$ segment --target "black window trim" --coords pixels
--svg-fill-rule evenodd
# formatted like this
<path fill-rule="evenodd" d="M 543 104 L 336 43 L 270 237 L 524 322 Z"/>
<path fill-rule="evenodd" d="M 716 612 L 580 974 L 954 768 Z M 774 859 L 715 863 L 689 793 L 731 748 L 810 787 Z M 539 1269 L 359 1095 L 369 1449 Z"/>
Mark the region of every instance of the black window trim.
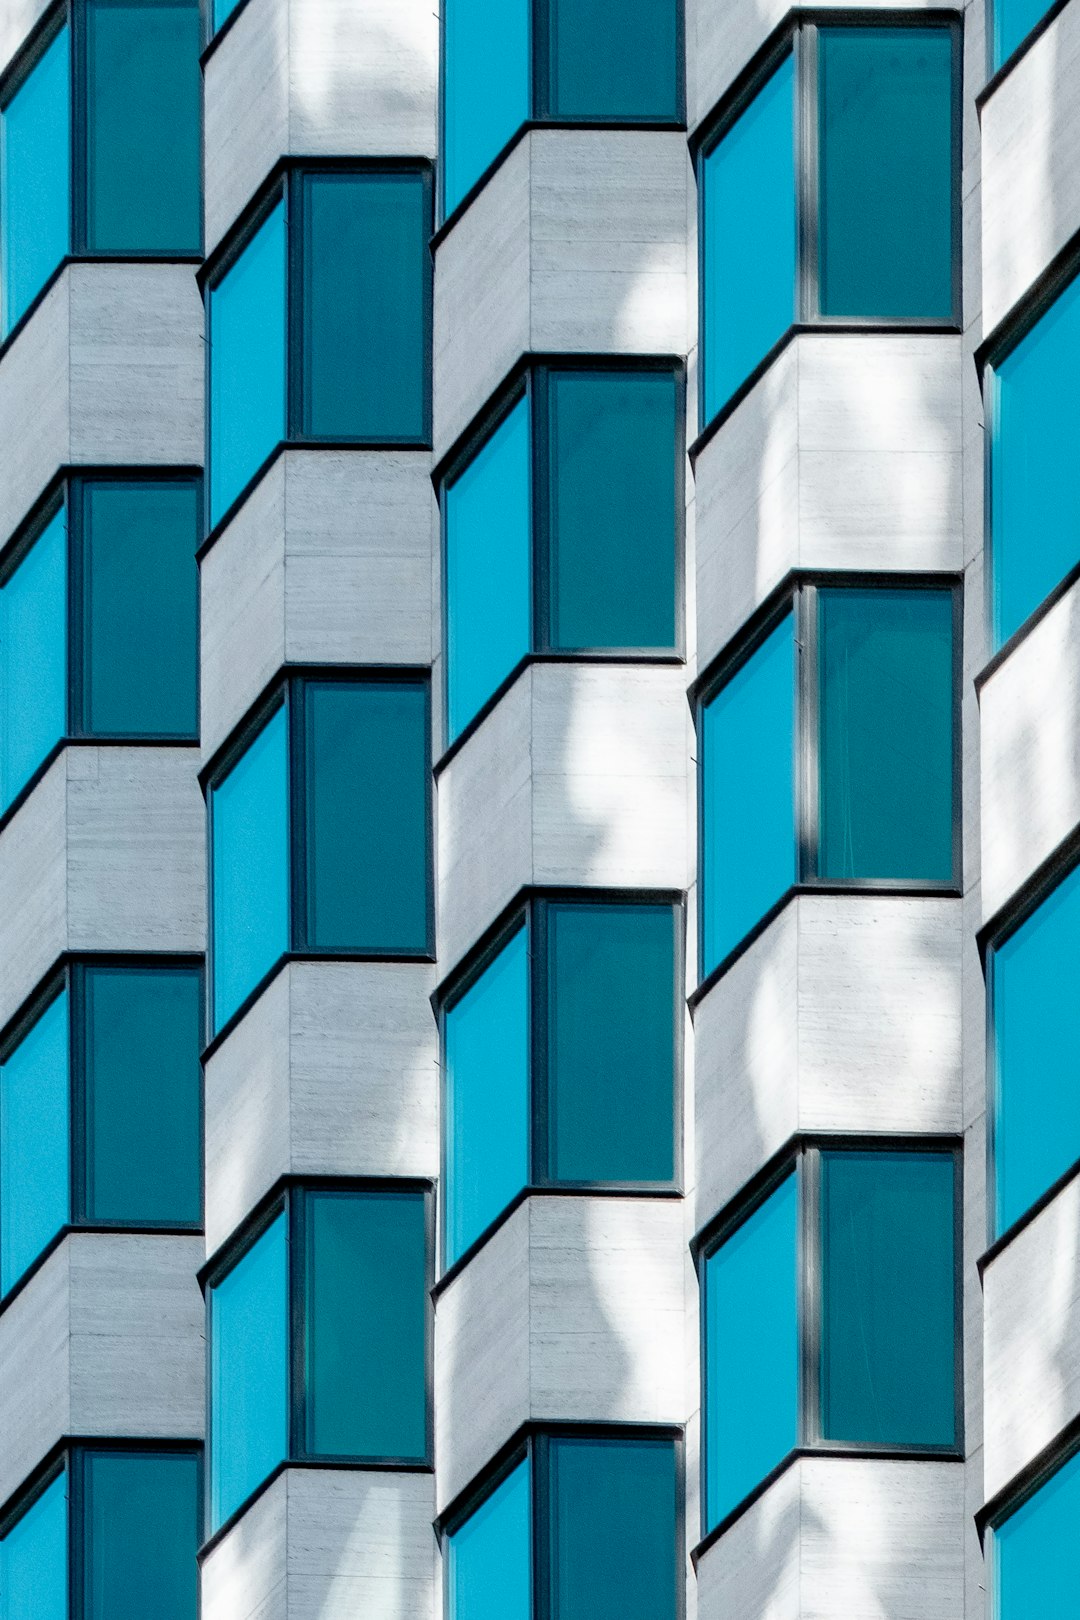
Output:
<path fill-rule="evenodd" d="M 975 1514 L 975 1522 L 983 1552 L 988 1553 L 987 1534 L 996 1531 L 1015 1513 L 1033 1499 L 1046 1484 L 1080 1452 L 1080 1416 L 1074 1416 L 1044 1447 L 1031 1458 L 996 1492 L 991 1496 Z M 990 1598 L 992 1606 L 996 1595 L 991 1587 Z"/>
<path fill-rule="evenodd" d="M 1045 8 L 1042 14 L 1006 57 L 995 68 L 995 8 L 992 2 L 987 6 L 986 21 L 986 53 L 984 66 L 985 82 L 975 98 L 975 106 L 980 118 L 987 102 L 1065 9 L 1069 0 L 1045 0 Z"/>

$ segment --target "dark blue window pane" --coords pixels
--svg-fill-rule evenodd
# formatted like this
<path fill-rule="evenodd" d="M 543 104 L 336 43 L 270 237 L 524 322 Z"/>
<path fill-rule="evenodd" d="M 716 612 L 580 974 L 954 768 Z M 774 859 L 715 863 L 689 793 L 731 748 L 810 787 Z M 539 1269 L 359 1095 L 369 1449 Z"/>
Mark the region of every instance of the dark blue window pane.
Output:
<path fill-rule="evenodd" d="M 676 1532 L 677 1486 L 675 1447 L 671 1441 L 617 1441 L 562 1439 L 551 1441 L 551 1620 L 676 1620 Z"/>
<path fill-rule="evenodd" d="M 799 1352 L 799 1314 L 797 1294 L 797 1177 L 792 1173 L 705 1263 L 705 1482 L 707 1527 L 715 1525 L 790 1452 L 798 1440 Z"/>
<path fill-rule="evenodd" d="M 316 1193 L 307 1198 L 308 1240 L 306 1267 L 306 1449 L 313 1455 L 422 1460 L 426 1454 L 426 1204 L 422 1194 L 372 1193 Z"/>
<path fill-rule="evenodd" d="M 6 1293 L 69 1218 L 69 1151 L 70 1113 L 68 996 L 65 991 L 54 1000 L 0 1067 L 0 1293 Z"/>
<path fill-rule="evenodd" d="M 1048 11 L 1052 0 L 994 0 L 993 21 L 994 67 L 1000 67 Z"/>
<path fill-rule="evenodd" d="M 640 119 L 674 118 L 678 111 L 677 63 L 679 51 L 677 0 L 550 0 L 551 113 L 555 118 Z"/>
<path fill-rule="evenodd" d="M 819 30 L 819 296 L 822 315 L 847 317 L 947 319 L 953 314 L 953 212 L 954 180 L 952 68 L 952 33 L 948 28 L 826 28 Z"/>
<path fill-rule="evenodd" d="M 795 79 L 793 57 L 789 56 L 704 160 L 701 175 L 703 195 L 703 421 L 710 420 L 791 325 L 796 315 Z"/>
<path fill-rule="evenodd" d="M 70 175 L 70 38 L 66 27 L 61 30 L 20 86 L 0 110 L 0 337 L 7 336 L 69 249 Z"/>
<path fill-rule="evenodd" d="M 200 1542 L 199 1473 L 197 1456 L 188 1453 L 164 1454 L 109 1452 L 88 1452 L 85 1458 L 85 1569 L 86 1593 L 83 1620 L 124 1620 L 153 1615 L 154 1620 L 195 1620 L 197 1613 L 198 1571 L 196 1556 Z"/>
<path fill-rule="evenodd" d="M 1075 1620 L 1080 1582 L 1080 1537 L 1076 1534 L 1080 1515 L 1080 1454 L 1075 1454 L 992 1533 L 993 1613 L 997 1620 Z"/>
<path fill-rule="evenodd" d="M 447 1540 L 448 1580 L 448 1620 L 532 1620 L 531 1581 L 531 1502 L 530 1463 L 525 1459 Z"/>
<path fill-rule="evenodd" d="M 444 0 L 444 77 L 443 116 L 444 214 L 450 214 L 530 114 L 530 30 L 531 0 Z"/>
<path fill-rule="evenodd" d="M 59 510 L 0 590 L 0 811 L 8 806 L 67 729 L 67 539 L 64 509 Z"/>
<path fill-rule="evenodd" d="M 823 1153 L 821 1163 L 821 1188 L 823 1325 L 821 1359 L 822 1433 L 827 1440 L 879 1444 L 950 1445 L 955 1439 L 954 1171 L 952 1154 Z"/>
<path fill-rule="evenodd" d="M 62 1473 L 12 1527 L 0 1543 L 0 1620 L 68 1620 L 68 1529 L 67 1474 Z"/>

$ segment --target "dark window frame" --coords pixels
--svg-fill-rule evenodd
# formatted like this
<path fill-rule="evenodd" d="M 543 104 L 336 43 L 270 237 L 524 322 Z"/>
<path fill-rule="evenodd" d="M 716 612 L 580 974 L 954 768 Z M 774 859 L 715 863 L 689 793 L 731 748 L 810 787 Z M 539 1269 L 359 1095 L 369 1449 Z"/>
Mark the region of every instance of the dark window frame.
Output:
<path fill-rule="evenodd" d="M 1022 1466 L 1012 1478 L 983 1504 L 974 1517 L 984 1554 L 992 1558 L 992 1536 L 1012 1515 L 1031 1501 L 1046 1484 L 1080 1452 L 1080 1417 L 1073 1417 L 1052 1440 Z M 991 1613 L 996 1615 L 996 1588 L 992 1583 L 988 1594 L 991 1605 Z M 987 1545 L 988 1531 L 991 1538 L 991 1545 Z"/>
<path fill-rule="evenodd" d="M 987 8 L 986 21 L 985 82 L 975 98 L 976 109 L 980 114 L 984 105 L 1012 71 L 1034 46 L 1066 6 L 1068 0 L 1044 0 L 1044 11 L 1008 54 L 996 64 L 996 7 L 993 1 Z"/>

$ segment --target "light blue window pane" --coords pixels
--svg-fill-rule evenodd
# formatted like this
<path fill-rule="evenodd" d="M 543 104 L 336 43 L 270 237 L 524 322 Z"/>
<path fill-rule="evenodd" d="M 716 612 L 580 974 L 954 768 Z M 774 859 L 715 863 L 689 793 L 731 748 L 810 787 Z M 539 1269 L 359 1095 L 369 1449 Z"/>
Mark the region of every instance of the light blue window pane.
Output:
<path fill-rule="evenodd" d="M 991 551 L 995 647 L 1001 645 L 1020 626 L 1080 558 L 1080 459 L 1077 455 L 1071 405 L 1080 364 L 1080 280 L 1075 279 L 992 375 L 991 514 Z"/>
<path fill-rule="evenodd" d="M 528 399 L 521 400 L 444 495 L 446 525 L 449 716 L 449 738 L 454 739 L 531 647 L 530 416 Z"/>
<path fill-rule="evenodd" d="M 444 216 L 454 209 L 530 114 L 530 26 L 531 0 L 443 0 L 445 62 L 443 112 Z"/>
<path fill-rule="evenodd" d="M 707 1527 L 715 1525 L 743 1499 L 797 1443 L 799 1380 L 797 1274 L 797 1176 L 792 1173 L 707 1261 L 705 1271 L 706 1355 L 705 1388 L 706 1499 Z"/>
<path fill-rule="evenodd" d="M 288 1276 L 286 1216 L 280 1214 L 210 1294 L 211 1381 L 210 1410 L 211 1532 L 219 1526 L 286 1457 L 288 1446 Z"/>
<path fill-rule="evenodd" d="M 0 113 L 0 337 L 7 336 L 69 249 L 70 183 L 70 63 L 68 30 L 64 27 Z"/>
<path fill-rule="evenodd" d="M 524 1460 L 447 1540 L 449 1620 L 531 1620 L 531 1491 L 529 1461 Z"/>
<path fill-rule="evenodd" d="M 703 420 L 709 421 L 794 321 L 796 312 L 795 86 L 794 59 L 789 55 L 739 118 L 706 157 L 702 166 L 703 208 L 704 363 Z"/>
<path fill-rule="evenodd" d="M 68 1620 L 68 1531 L 67 1474 L 62 1472 L 0 1542 L 0 1620 Z"/>
<path fill-rule="evenodd" d="M 212 898 L 212 951 L 215 1030 L 221 1027 L 289 945 L 288 740 L 286 712 L 283 707 L 274 714 L 222 782 L 211 791 L 213 893 Z"/>
<path fill-rule="evenodd" d="M 6 1293 L 69 1218 L 69 1026 L 68 997 L 65 990 L 52 1002 L 0 1068 L 0 1293 Z"/>
<path fill-rule="evenodd" d="M 793 616 L 789 614 L 702 712 L 703 795 L 704 973 L 710 972 L 795 881 L 794 750 L 796 659 Z"/>
<path fill-rule="evenodd" d="M 1049 9 L 1051 0 L 995 0 L 993 12 L 994 67 L 1000 67 L 1021 43 Z"/>
<path fill-rule="evenodd" d="M 446 1016 L 446 1111 L 445 1262 L 451 1266 L 529 1180 L 529 1054 L 530 1050 L 528 929 L 522 926 Z"/>
<path fill-rule="evenodd" d="M 8 806 L 67 729 L 67 545 L 65 511 L 61 508 L 40 535 L 0 591 L 0 811 Z"/>
<path fill-rule="evenodd" d="M 286 212 L 283 202 L 274 209 L 209 296 L 210 388 L 210 523 L 217 522 L 286 433 Z"/>
<path fill-rule="evenodd" d="M 1075 1454 L 992 1533 L 991 1562 L 995 1620 L 1076 1620 L 1080 1590 L 1080 1535 L 1076 1534 L 1080 1518 L 1080 1454 Z"/>
<path fill-rule="evenodd" d="M 220 29 L 223 24 L 238 6 L 241 0 L 213 0 L 212 9 L 212 24 L 214 32 Z"/>

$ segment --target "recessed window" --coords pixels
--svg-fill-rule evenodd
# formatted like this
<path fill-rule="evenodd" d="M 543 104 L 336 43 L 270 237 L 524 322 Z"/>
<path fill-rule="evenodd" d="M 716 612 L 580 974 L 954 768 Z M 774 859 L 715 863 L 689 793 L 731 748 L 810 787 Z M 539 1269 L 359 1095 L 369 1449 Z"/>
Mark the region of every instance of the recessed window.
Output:
<path fill-rule="evenodd" d="M 1018 1504 L 1010 1507 L 989 1531 L 988 1565 L 991 1573 L 993 1614 L 1001 1620 L 1068 1620 L 1076 1613 L 1076 1596 L 1080 1586 L 1080 1543 L 1075 1532 L 1080 1510 L 1080 1455 L 1074 1452 Z"/>
<path fill-rule="evenodd" d="M 1001 67 L 1021 44 L 1046 14 L 1049 8 L 1049 0 L 994 0 L 992 11 L 993 65 L 995 69 Z"/>

